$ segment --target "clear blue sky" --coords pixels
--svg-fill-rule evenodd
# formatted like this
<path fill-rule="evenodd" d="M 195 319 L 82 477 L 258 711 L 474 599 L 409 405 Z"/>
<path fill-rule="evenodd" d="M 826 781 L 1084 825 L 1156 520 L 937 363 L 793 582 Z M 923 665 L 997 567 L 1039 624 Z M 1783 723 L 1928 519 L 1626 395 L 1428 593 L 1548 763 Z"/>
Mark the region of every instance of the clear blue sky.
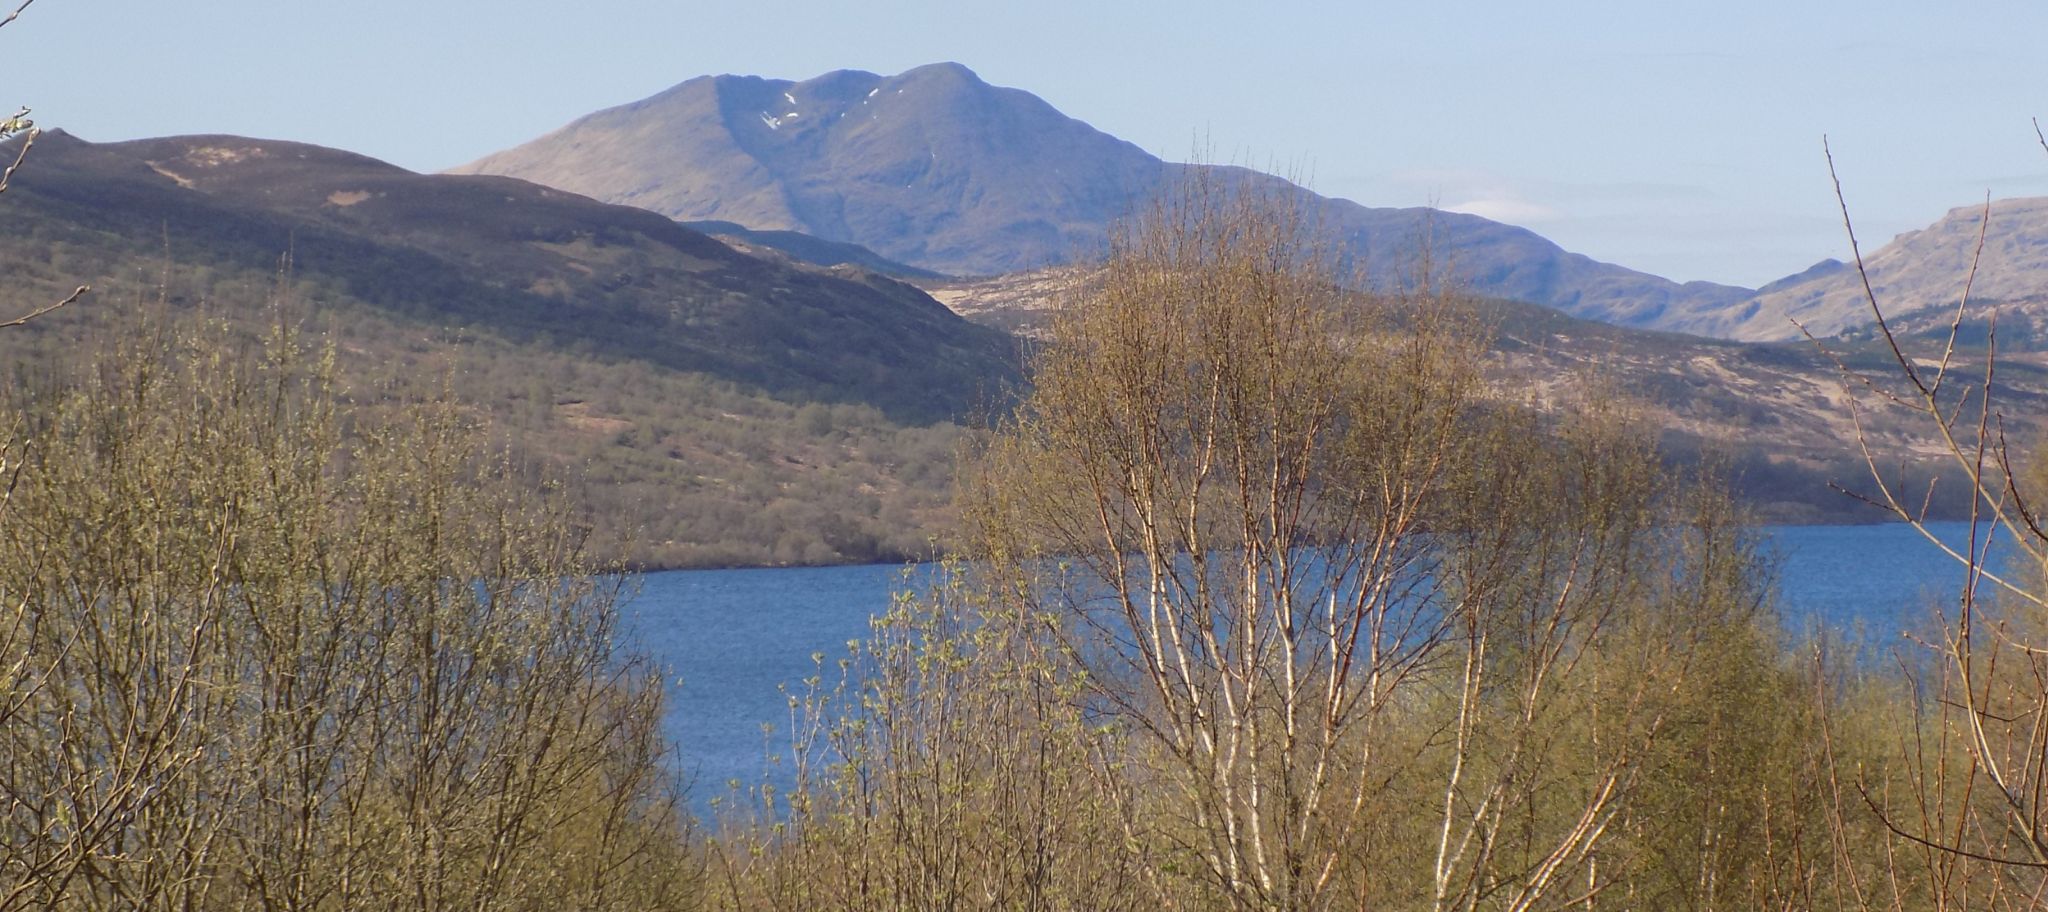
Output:
<path fill-rule="evenodd" d="M 1872 246 L 1991 193 L 1996 196 L 2048 195 L 2048 154 L 2036 144 L 2028 118 L 2048 115 L 2048 4 L 2013 2 L 1591 2 L 1397 3 L 1043 2 L 1006 4 L 931 0 L 745 2 L 361 0 L 349 3 L 290 0 L 40 0 L 0 34 L 0 104 L 33 104 L 39 121 L 98 141 L 192 132 L 228 132 L 341 146 L 423 171 L 444 168 L 523 141 L 597 108 L 628 102 L 697 75 L 730 72 L 800 79 L 842 67 L 892 73 L 923 63 L 956 59 L 994 83 L 1028 89 L 1069 114 L 1168 158 L 1186 158 L 1200 140 L 1209 157 L 1305 173 L 1315 190 L 1377 206 L 1439 204 L 1527 226 L 1578 252 L 1671 277 L 1757 284 L 1845 252 L 1820 149 L 1829 135 L 1865 242 Z"/>

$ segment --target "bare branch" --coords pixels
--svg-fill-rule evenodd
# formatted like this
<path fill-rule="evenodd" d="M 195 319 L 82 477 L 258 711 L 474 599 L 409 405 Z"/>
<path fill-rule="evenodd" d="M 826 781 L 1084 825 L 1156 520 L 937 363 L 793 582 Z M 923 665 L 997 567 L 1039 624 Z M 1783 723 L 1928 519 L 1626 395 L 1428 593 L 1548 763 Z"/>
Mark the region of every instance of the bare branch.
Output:
<path fill-rule="evenodd" d="M 90 291 L 90 286 L 81 285 L 63 299 L 34 311 L 5 322 L 0 322 L 0 328 L 8 328 L 21 326 L 37 318 L 77 301 L 81 296 Z"/>
<path fill-rule="evenodd" d="M 35 0 L 23 0 L 13 11 L 0 20 L 0 27 L 3 27 L 15 21 Z"/>
<path fill-rule="evenodd" d="M 2009 867 L 2048 869 L 2048 862 L 1996 857 L 1974 852 L 1957 845 L 1939 842 L 1906 830 L 1898 826 L 1884 809 L 1869 793 L 1865 785 L 1860 780 L 1857 784 L 1858 793 L 1883 826 L 1893 834 L 1917 845 L 1947 854 Z"/>
<path fill-rule="evenodd" d="M 16 172 L 22 165 L 40 133 L 39 129 L 31 127 L 24 136 L 23 142 L 13 162 L 0 172 L 0 193 L 4 193 L 8 188 L 12 178 Z"/>
<path fill-rule="evenodd" d="M 1789 320 L 1812 345 L 1825 357 L 1831 361 L 1842 378 L 1842 385 L 1845 393 L 1849 391 L 1849 380 L 1853 380 L 1872 393 L 1898 406 L 1911 409 L 1915 407 L 1889 391 L 1877 386 L 1869 377 L 1852 370 L 1839 354 L 1827 346 L 1800 321 L 1796 319 Z"/>
<path fill-rule="evenodd" d="M 1948 332 L 1944 352 L 1938 366 L 1933 388 L 1938 391 L 1947 373 L 1956 349 L 1957 341 L 1982 257 L 1991 211 L 1991 200 L 1988 190 L 1980 215 L 1978 233 L 1969 268 Z"/>
<path fill-rule="evenodd" d="M 1930 393 L 1929 388 L 1921 381 L 1913 363 L 1903 352 L 1878 302 L 1854 229 L 1830 147 L 1824 136 L 1823 147 L 1834 192 L 1851 248 L 1854 264 L 1864 291 L 1864 295 L 1880 331 L 1905 375 L 1923 394 Z"/>

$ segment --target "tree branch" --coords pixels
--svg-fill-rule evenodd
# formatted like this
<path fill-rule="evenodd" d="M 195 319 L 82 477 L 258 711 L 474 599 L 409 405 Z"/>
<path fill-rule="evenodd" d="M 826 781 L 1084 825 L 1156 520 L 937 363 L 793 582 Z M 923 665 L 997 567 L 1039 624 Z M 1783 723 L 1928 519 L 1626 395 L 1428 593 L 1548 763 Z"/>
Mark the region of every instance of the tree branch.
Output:
<path fill-rule="evenodd" d="M 6 322 L 0 322 L 0 328 L 8 328 L 21 326 L 37 318 L 75 302 L 84 294 L 90 291 L 90 286 L 81 285 L 62 300 Z"/>

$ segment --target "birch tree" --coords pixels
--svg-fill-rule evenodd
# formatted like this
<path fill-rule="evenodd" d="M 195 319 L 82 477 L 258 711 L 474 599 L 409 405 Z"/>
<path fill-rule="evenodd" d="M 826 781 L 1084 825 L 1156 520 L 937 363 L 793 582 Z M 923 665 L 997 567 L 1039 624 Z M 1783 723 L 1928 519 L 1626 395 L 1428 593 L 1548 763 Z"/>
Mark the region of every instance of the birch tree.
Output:
<path fill-rule="evenodd" d="M 1304 910 L 1350 906 L 1369 896 L 1413 907 L 1530 909 L 1590 900 L 1618 870 L 1597 861 L 1643 772 L 1647 748 L 1666 735 L 1668 697 L 1691 672 L 1703 631 L 1748 624 L 1758 605 L 1736 525 L 1676 494 L 1645 440 L 1596 408 L 1559 422 L 1537 421 L 1490 390 L 1481 376 L 1487 338 L 1447 294 L 1370 297 L 1354 293 L 1292 200 L 1220 180 L 1193 180 L 1116 236 L 1100 289 L 1063 311 L 1036 367 L 1034 393 L 983 452 L 968 500 L 990 563 L 1016 573 L 1008 588 L 1055 612 L 1097 710 L 1127 728 L 1155 783 L 1143 826 L 1172 842 L 1171 863 L 1236 908 Z M 1431 793 L 1434 810 L 1419 817 L 1416 795 Z"/>

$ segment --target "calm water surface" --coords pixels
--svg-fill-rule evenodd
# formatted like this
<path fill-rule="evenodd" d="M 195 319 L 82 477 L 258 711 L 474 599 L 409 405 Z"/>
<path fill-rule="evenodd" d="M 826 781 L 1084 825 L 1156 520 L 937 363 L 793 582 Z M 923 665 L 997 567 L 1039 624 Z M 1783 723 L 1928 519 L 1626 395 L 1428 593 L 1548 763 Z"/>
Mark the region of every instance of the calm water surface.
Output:
<path fill-rule="evenodd" d="M 662 572 L 648 575 L 626 612 L 630 633 L 667 668 L 674 683 L 668 727 L 697 783 L 693 792 L 699 803 L 725 792 L 728 780 L 758 781 L 769 772 L 767 756 L 788 754 L 789 708 L 782 686 L 800 692 L 802 679 L 820 672 L 814 656 L 822 654 L 828 683 L 837 675 L 832 663 L 846 654 L 848 643 L 866 636 L 870 618 L 887 609 L 894 593 L 917 585 L 916 573 L 896 564 L 851 567 Z M 1817 628 L 1844 633 L 1874 649 L 1889 649 L 1903 630 L 1918 626 L 1937 601 L 1952 601 L 1963 577 L 1959 566 L 1907 526 L 1893 525 L 1776 527 L 1766 531 L 1780 558 L 1780 606 L 1788 632 L 1795 636 Z M 1937 533 L 1960 546 L 1969 533 L 1967 523 L 1935 524 Z"/>
<path fill-rule="evenodd" d="M 679 571 L 648 574 L 624 612 L 630 634 L 667 669 L 672 684 L 667 729 L 679 746 L 686 770 L 696 778 L 692 796 L 700 802 L 726 792 L 729 780 L 761 781 L 769 754 L 788 754 L 789 704 L 783 688 L 800 694 L 804 679 L 820 673 L 819 656 L 829 683 L 837 680 L 835 662 L 846 655 L 849 643 L 866 637 L 871 618 L 887 610 L 895 593 L 915 585 L 917 572 L 896 564 L 845 567 Z"/>

